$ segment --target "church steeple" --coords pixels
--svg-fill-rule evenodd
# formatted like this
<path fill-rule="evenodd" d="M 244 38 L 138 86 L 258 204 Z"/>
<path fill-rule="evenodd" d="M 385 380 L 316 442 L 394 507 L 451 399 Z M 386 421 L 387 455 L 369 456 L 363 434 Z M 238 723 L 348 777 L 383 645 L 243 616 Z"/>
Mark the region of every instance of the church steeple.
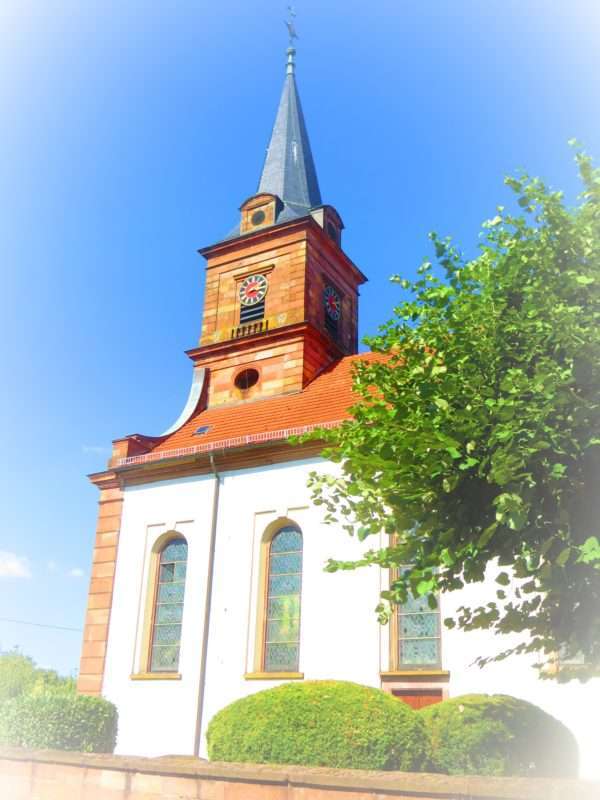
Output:
<path fill-rule="evenodd" d="M 188 352 L 195 365 L 207 375 L 203 390 L 209 407 L 299 392 L 319 373 L 339 359 L 357 351 L 358 288 L 366 278 L 343 252 L 341 238 L 343 222 L 334 207 L 322 204 L 315 167 L 296 84 L 293 39 L 297 38 L 291 23 L 285 23 L 291 28 L 285 81 L 257 192 L 240 205 L 240 223 L 225 239 L 199 251 L 208 259 L 202 330 L 198 347 Z"/>
<path fill-rule="evenodd" d="M 311 209 L 321 205 L 321 198 L 315 166 L 295 79 L 295 48 L 289 47 L 287 53 L 288 57 L 285 81 L 257 192 L 275 195 L 284 203 L 284 217 L 305 216 Z"/>

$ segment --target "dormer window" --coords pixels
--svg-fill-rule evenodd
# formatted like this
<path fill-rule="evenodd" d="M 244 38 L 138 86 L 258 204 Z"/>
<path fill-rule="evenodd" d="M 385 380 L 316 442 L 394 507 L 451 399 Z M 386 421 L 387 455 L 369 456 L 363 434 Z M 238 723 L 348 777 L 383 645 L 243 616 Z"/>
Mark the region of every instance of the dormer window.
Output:
<path fill-rule="evenodd" d="M 283 207 L 282 201 L 275 195 L 268 193 L 261 193 L 250 198 L 244 202 L 240 208 L 241 212 L 240 233 L 244 234 L 260 230 L 268 226 L 276 224 L 279 215 Z"/>

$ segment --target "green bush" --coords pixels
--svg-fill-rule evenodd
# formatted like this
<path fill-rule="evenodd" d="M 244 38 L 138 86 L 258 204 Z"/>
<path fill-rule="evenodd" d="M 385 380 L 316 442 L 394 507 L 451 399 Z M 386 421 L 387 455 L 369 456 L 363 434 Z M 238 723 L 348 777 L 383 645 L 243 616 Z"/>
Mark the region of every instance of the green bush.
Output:
<path fill-rule="evenodd" d="M 240 699 L 220 711 L 210 722 L 207 733 L 209 756 L 212 760 L 390 770 L 419 770 L 426 764 L 429 754 L 428 738 L 423 720 L 408 706 L 380 690 L 340 681 L 308 681 L 301 683 L 289 683 Z"/>
<path fill-rule="evenodd" d="M 459 697 L 426 707 L 419 712 L 427 727 L 431 738 L 432 767 L 435 771 L 450 774 L 469 774 L 515 776 L 564 777 L 576 776 L 578 767 L 578 748 L 573 735 L 563 724 L 531 703 L 507 695 L 480 695 L 474 694 Z"/>
<path fill-rule="evenodd" d="M 79 695 L 73 693 L 52 691 L 43 693 L 25 694 L 6 701 L 0 705 L 0 744 L 43 749 L 57 749 L 109 753 L 114 750 L 117 726 L 117 711 L 113 704 L 102 698 Z"/>

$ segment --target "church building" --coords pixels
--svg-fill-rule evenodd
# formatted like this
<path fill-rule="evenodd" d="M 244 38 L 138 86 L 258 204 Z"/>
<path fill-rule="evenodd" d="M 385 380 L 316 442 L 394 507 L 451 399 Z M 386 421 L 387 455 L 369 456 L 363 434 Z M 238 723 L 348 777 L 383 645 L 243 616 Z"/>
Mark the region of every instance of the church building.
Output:
<path fill-rule="evenodd" d="M 119 714 L 118 752 L 136 755 L 206 754 L 206 728 L 214 713 L 238 698 L 289 680 L 340 679 L 381 688 L 416 708 L 468 692 L 507 693 L 532 701 L 564 722 L 577 737 L 586 777 L 597 773 L 595 729 L 600 710 L 599 689 L 541 680 L 531 658 L 517 657 L 480 669 L 472 664 L 480 653 L 494 653 L 511 645 L 485 632 L 446 630 L 440 621 L 478 593 L 475 586 L 441 599 L 441 609 L 432 612 L 424 601 L 413 600 L 398 610 L 389 626 L 379 626 L 374 609 L 390 577 L 378 568 L 329 574 L 322 569 L 328 558 L 355 559 L 365 547 L 334 526 L 324 524 L 322 511 L 311 504 L 307 481 L 310 471 L 334 472 L 337 467 L 321 458 L 319 443 L 289 444 L 289 436 L 341 424 L 353 402 L 352 369 L 357 360 L 377 357 L 358 353 L 358 298 L 365 275 L 343 250 L 343 221 L 334 207 L 323 203 L 295 78 L 295 49 L 289 48 L 283 89 L 257 192 L 241 203 L 238 224 L 224 239 L 201 250 L 207 264 L 201 339 L 188 353 L 193 365 L 189 400 L 176 422 L 160 436 L 131 435 L 115 440 L 107 469 L 90 477 L 101 493 L 78 686 L 80 693 L 104 696 L 116 704 Z M 596 713 L 581 713 L 596 703 Z"/>

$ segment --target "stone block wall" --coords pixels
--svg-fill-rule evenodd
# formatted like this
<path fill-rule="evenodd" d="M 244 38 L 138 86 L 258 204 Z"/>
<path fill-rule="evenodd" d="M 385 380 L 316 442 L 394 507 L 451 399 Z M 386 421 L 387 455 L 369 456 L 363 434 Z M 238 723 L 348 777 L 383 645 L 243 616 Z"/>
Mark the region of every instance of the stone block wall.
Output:
<path fill-rule="evenodd" d="M 49 751 L 31 751 L 13 748 L 0 748 L 0 799 L 5 800 L 354 800 L 386 800 L 390 798 L 409 798 L 423 800 L 599 800 L 600 783 L 570 780 L 446 776 L 427 774 L 291 767 L 207 762 L 189 757 L 135 758 Z"/>

